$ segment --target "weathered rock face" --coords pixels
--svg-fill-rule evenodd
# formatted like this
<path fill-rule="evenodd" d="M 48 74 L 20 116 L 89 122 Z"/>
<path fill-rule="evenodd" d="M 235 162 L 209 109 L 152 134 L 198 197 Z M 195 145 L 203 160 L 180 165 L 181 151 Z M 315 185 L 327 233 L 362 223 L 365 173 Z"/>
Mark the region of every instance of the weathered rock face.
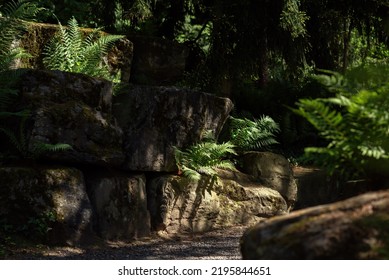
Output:
<path fill-rule="evenodd" d="M 151 216 L 152 223 L 152 227 L 157 230 L 163 229 L 170 233 L 175 233 L 180 231 L 197 232 L 206 231 L 212 228 L 215 222 L 219 212 L 219 201 L 217 198 L 216 193 L 212 191 L 206 192 L 194 184 L 190 184 L 186 185 L 181 177 L 166 175 L 168 176 L 159 177 L 151 181 L 148 185 L 148 204 Z"/>
<path fill-rule="evenodd" d="M 268 217 L 280 214 L 286 213 L 287 209 L 286 202 L 278 192 L 262 186 L 253 184 L 249 186 L 245 187 L 232 180 L 222 179 L 212 182 L 205 177 L 197 183 L 189 181 L 185 178 L 167 175 L 153 179 L 148 185 L 148 203 L 153 227 L 158 230 L 164 229 L 169 233 L 173 233 L 185 231 L 194 232 L 201 232 L 216 228 L 241 224 L 250 224 L 259 220 L 264 217 Z"/>
<path fill-rule="evenodd" d="M 25 49 L 32 56 L 18 61 L 16 68 L 25 68 L 44 69 L 43 62 L 43 54 L 44 48 L 53 37 L 59 30 L 59 25 L 40 23 L 29 23 L 28 29 L 26 33 L 17 44 Z M 120 69 L 121 73 L 121 82 L 129 82 L 130 77 L 133 53 L 133 43 L 126 39 L 121 39 L 116 42 L 114 46 L 103 59 L 110 70 L 111 74 L 117 73 Z M 84 34 L 88 34 L 96 30 L 85 28 L 80 28 L 81 32 Z"/>
<path fill-rule="evenodd" d="M 253 176 L 261 182 L 265 186 L 273 189 L 279 192 L 286 200 L 290 208 L 292 207 L 297 199 L 297 185 L 293 173 L 293 171 L 290 164 L 286 158 L 280 155 L 268 152 L 248 152 L 243 155 L 241 159 L 242 167 L 243 171 L 248 174 Z"/>
<path fill-rule="evenodd" d="M 132 69 L 131 82 L 137 84 L 143 84 L 160 86 L 163 85 L 172 85 L 179 79 L 183 77 L 184 72 L 189 51 L 186 47 L 175 42 L 154 37 L 147 37 L 138 36 L 130 38 L 134 45 L 134 52 Z"/>
<path fill-rule="evenodd" d="M 0 170 L 0 220 L 4 220 L 16 230 L 27 227 L 27 229 L 32 235 L 37 234 L 41 237 L 47 237 L 49 243 L 65 245 L 71 245 L 89 242 L 94 236 L 91 225 L 92 219 L 92 209 L 85 189 L 84 178 L 81 172 L 76 169 L 60 167 L 42 168 L 2 167 Z"/>
<path fill-rule="evenodd" d="M 72 146 L 71 150 L 47 153 L 46 157 L 55 160 L 75 163 L 120 166 L 125 158 L 122 152 L 122 131 L 114 122 L 111 112 L 112 86 L 110 82 L 78 74 L 55 71 L 32 70 L 26 72 L 22 78 L 21 95 L 22 99 L 21 104 L 32 110 L 32 118 L 28 136 L 30 149 L 31 151 L 34 145 L 40 142 L 53 144 L 58 143 L 65 143 Z"/>
<path fill-rule="evenodd" d="M 379 191 L 357 196 L 341 202 L 299 210 L 288 215 L 270 219 L 258 224 L 245 232 L 241 242 L 241 250 L 244 259 L 382 259 L 387 259 L 389 255 L 389 191 Z"/>
<path fill-rule="evenodd" d="M 145 184 L 146 178 L 142 175 L 133 175 L 131 176 L 123 174 L 108 174 L 92 172 L 85 176 L 88 188 L 88 193 L 96 216 L 95 227 L 97 232 L 102 238 L 112 240 L 114 239 L 127 240 L 150 235 L 150 220 L 149 213 L 147 209 L 147 198 Z"/>
<path fill-rule="evenodd" d="M 221 98 L 205 93 L 174 88 L 160 87 L 134 87 L 129 93 L 120 95 L 114 99 L 113 110 L 116 118 L 124 133 L 124 148 L 126 156 L 125 168 L 140 171 L 175 171 L 174 147 L 180 148 L 188 146 L 200 140 L 204 132 L 211 130 L 218 135 L 233 105 L 229 99 Z"/>

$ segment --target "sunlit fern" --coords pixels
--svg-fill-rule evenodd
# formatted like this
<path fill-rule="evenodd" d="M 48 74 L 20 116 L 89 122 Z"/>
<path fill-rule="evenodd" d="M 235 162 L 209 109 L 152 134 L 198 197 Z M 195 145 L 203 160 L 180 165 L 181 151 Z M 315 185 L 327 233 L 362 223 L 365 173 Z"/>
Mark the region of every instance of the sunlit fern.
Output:
<path fill-rule="evenodd" d="M 271 118 L 267 116 L 264 116 L 260 118 L 253 120 L 230 117 L 229 124 L 230 128 L 229 137 L 229 141 L 236 146 L 238 150 L 244 151 L 253 150 L 260 150 L 279 142 L 275 138 L 275 134 L 280 131 L 279 125 Z"/>
<path fill-rule="evenodd" d="M 235 165 L 227 158 L 230 156 L 235 154 L 234 145 L 229 142 L 219 144 L 215 142 L 215 140 L 209 137 L 202 142 L 189 147 L 183 151 L 179 149 L 175 148 L 175 159 L 180 172 L 186 177 L 195 181 L 199 181 L 202 175 L 207 175 L 213 177 L 217 177 L 217 169 L 222 169 L 235 170 Z"/>
<path fill-rule="evenodd" d="M 43 54 L 44 54 L 43 63 L 46 68 L 52 70 L 59 70 L 78 73 L 82 73 L 91 76 L 111 80 L 115 77 L 110 73 L 107 65 L 103 60 L 103 58 L 113 46 L 115 42 L 124 37 L 120 35 L 102 35 L 102 31 L 96 30 L 85 37 L 75 18 L 73 18 L 68 21 L 68 27 L 66 28 L 59 24 L 59 30 L 55 37 L 45 46 Z"/>

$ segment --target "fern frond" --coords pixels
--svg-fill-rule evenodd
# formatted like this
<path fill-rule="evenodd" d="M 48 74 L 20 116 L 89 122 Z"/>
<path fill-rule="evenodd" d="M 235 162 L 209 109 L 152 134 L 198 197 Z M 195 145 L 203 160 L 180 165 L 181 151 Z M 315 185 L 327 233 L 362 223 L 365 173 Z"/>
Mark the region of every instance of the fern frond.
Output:
<path fill-rule="evenodd" d="M 338 74 L 328 78 L 327 85 L 338 93 L 335 97 L 317 99 L 313 100 L 303 99 L 296 104 L 300 107 L 293 111 L 302 116 L 316 128 L 321 136 L 328 141 L 327 147 L 310 147 L 305 149 L 306 157 L 313 159 L 318 164 L 328 168 L 331 173 L 335 171 L 348 178 L 360 175 L 375 174 L 377 169 L 372 163 L 379 164 L 386 174 L 389 170 L 382 166 L 389 166 L 389 115 L 389 75 L 387 71 L 384 75 L 381 74 L 379 79 L 367 80 L 363 78 L 362 84 L 355 79 L 350 83 L 349 79 Z M 366 88 L 361 88 L 363 84 Z"/>
<path fill-rule="evenodd" d="M 26 150 L 25 142 L 21 141 L 13 131 L 9 129 L 4 127 L 0 127 L 0 132 L 1 132 L 7 136 L 9 142 L 23 155 Z"/>
<path fill-rule="evenodd" d="M 72 146 L 68 144 L 62 143 L 52 144 L 40 142 L 37 142 L 33 144 L 32 148 L 32 152 L 35 158 L 46 152 L 56 152 L 63 151 L 67 150 L 72 149 Z"/>
<path fill-rule="evenodd" d="M 237 147 L 241 150 L 259 150 L 271 145 L 279 143 L 275 139 L 275 133 L 279 132 L 280 129 L 278 124 L 271 118 L 267 116 L 264 116 L 259 119 L 253 121 L 246 118 L 242 119 L 230 117 L 230 141 Z"/>
<path fill-rule="evenodd" d="M 219 144 L 211 140 L 207 140 L 207 141 L 190 146 L 184 151 L 175 148 L 175 157 L 177 166 L 183 175 L 195 181 L 199 181 L 202 175 L 217 176 L 216 168 L 221 168 L 233 170 L 235 168 L 232 162 L 226 158 L 237 153 L 234 150 L 234 145 L 228 142 L 226 143 Z"/>
<path fill-rule="evenodd" d="M 91 76 L 112 80 L 111 74 L 109 72 L 108 66 L 104 64 L 102 57 L 107 54 L 117 40 L 118 40 L 124 37 L 120 35 L 108 35 L 102 36 L 98 29 L 84 38 L 76 20 L 73 18 L 69 20 L 67 29 L 60 25 L 60 29 L 56 36 L 46 46 L 44 50 L 44 56 L 43 61 L 46 68 L 72 72 L 81 73 Z"/>

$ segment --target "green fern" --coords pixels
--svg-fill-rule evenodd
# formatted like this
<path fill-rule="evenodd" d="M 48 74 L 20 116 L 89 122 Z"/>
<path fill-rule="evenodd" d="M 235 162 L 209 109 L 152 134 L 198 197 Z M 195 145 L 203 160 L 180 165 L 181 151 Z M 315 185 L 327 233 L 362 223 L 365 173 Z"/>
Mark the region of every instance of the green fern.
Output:
<path fill-rule="evenodd" d="M 229 142 L 220 144 L 216 143 L 214 139 L 208 137 L 204 142 L 196 144 L 183 151 L 179 149 L 175 148 L 175 159 L 180 173 L 192 180 L 197 181 L 201 180 L 201 175 L 207 175 L 213 177 L 217 177 L 217 170 L 218 168 L 222 169 L 235 170 L 235 166 L 231 161 L 226 158 L 231 155 L 235 155 L 234 145 Z"/>
<path fill-rule="evenodd" d="M 353 80 L 349 84 L 347 76 L 341 77 L 343 84 L 338 84 L 339 78 L 329 78 L 325 81 L 333 81 L 334 85 L 330 83 L 325 85 L 337 93 L 335 97 L 316 99 L 302 99 L 297 103 L 298 109 L 292 110 L 306 119 L 318 130 L 320 135 L 328 142 L 327 147 L 310 147 L 305 149 L 306 157 L 314 161 L 318 164 L 327 167 L 331 173 L 336 172 L 347 178 L 366 176 L 370 173 L 375 173 L 376 164 L 384 167 L 389 164 L 389 71 L 386 67 L 386 82 L 374 83 L 364 83 L 365 87 L 370 84 L 370 88 L 363 88 Z"/>
<path fill-rule="evenodd" d="M 21 126 L 16 129 L 23 130 L 24 121 L 30 114 L 28 110 L 14 111 L 12 106 L 18 97 L 17 83 L 24 70 L 18 69 L 14 69 L 14 64 L 17 59 L 24 58 L 29 56 L 23 49 L 14 47 L 14 41 L 22 36 L 26 29 L 26 22 L 23 20 L 29 20 L 33 19 L 39 10 L 35 4 L 27 1 L 13 1 L 6 4 L 0 11 L 0 68 L 0 119 L 1 121 L 0 132 L 5 135 L 10 142 L 19 150 L 25 150 L 25 143 L 18 140 L 14 131 L 8 128 L 6 124 L 9 118 L 14 117 L 21 118 Z"/>
<path fill-rule="evenodd" d="M 27 159 L 35 159 L 39 158 L 43 154 L 49 152 L 57 152 L 72 149 L 71 145 L 62 143 L 52 144 L 48 143 L 44 143 L 39 141 L 29 144 L 28 140 L 26 136 L 26 123 L 30 115 L 29 111 L 25 111 L 25 115 L 21 118 L 20 123 L 18 127 L 18 133 L 16 133 L 11 129 L 4 127 L 0 127 L 0 132 L 6 135 L 10 143 L 14 146 L 16 150 L 22 158 Z"/>
<path fill-rule="evenodd" d="M 268 146 L 278 143 L 275 138 L 275 133 L 280 131 L 279 125 L 271 118 L 267 116 L 264 116 L 257 120 L 242 119 L 230 117 L 230 127 L 229 138 L 232 144 L 234 144 L 238 149 L 242 151 L 253 150 L 260 150 L 265 148 Z"/>
<path fill-rule="evenodd" d="M 0 110 L 2 116 L 5 116 L 4 112 L 14 100 L 18 96 L 14 86 L 22 71 L 8 71 L 13 68 L 14 62 L 18 59 L 30 56 L 22 49 L 14 46 L 15 40 L 21 37 L 26 29 L 26 22 L 23 20 L 29 20 L 33 19 L 39 10 L 35 4 L 27 1 L 23 1 L 19 0 L 10 2 L 5 5 L 0 12 L 0 61 Z"/>
<path fill-rule="evenodd" d="M 44 49 L 44 55 L 43 62 L 46 68 L 52 70 L 59 70 L 71 72 L 82 73 L 90 76 L 112 80 L 115 78 L 109 71 L 108 67 L 102 59 L 113 46 L 116 41 L 125 37 L 120 35 L 107 35 L 101 36 L 101 32 L 97 30 L 84 37 L 75 18 L 73 18 L 68 21 L 68 27 L 66 28 L 59 24 L 59 31 L 56 36 L 52 39 Z"/>

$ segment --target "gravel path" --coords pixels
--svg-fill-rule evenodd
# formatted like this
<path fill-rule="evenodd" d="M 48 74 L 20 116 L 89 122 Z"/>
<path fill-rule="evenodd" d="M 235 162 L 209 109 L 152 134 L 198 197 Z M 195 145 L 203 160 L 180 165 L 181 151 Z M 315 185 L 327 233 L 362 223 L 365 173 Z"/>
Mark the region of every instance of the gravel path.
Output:
<path fill-rule="evenodd" d="M 234 227 L 229 229 L 217 230 L 200 234 L 189 234 L 171 238 L 161 236 L 135 241 L 130 243 L 118 242 L 111 242 L 94 247 L 83 248 L 77 247 L 57 247 L 33 249 L 22 249 L 15 252 L 11 259 L 62 259 L 111 260 L 135 260 L 139 259 L 143 260 L 160 259 L 170 260 L 179 259 L 221 259 L 225 260 L 230 259 L 241 259 L 239 245 L 240 239 L 246 227 Z"/>

